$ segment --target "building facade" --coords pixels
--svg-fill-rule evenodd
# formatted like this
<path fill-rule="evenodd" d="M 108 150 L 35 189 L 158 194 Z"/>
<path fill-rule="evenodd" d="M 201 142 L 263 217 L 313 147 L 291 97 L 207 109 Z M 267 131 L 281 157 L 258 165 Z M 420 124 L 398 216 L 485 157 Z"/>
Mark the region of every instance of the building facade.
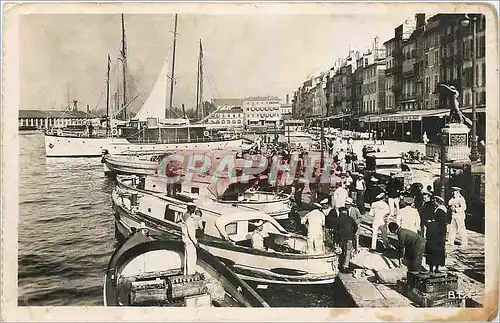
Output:
<path fill-rule="evenodd" d="M 282 118 L 281 113 L 281 106 L 280 99 L 275 96 L 268 96 L 264 97 L 250 97 L 243 100 L 242 108 L 244 115 L 245 125 L 250 126 L 275 126 L 279 124 Z"/>
<path fill-rule="evenodd" d="M 53 127 L 60 128 L 68 126 L 84 126 L 91 122 L 96 123 L 96 117 L 82 111 L 64 111 L 42 110 L 19 110 L 18 121 L 18 127 L 20 130 L 29 129 L 48 129 Z"/>
<path fill-rule="evenodd" d="M 233 128 L 238 128 L 244 126 L 244 115 L 243 111 L 241 107 L 235 107 L 230 108 L 222 109 L 216 111 L 208 118 L 207 123 L 214 125 L 218 125 L 222 127 Z"/>
<path fill-rule="evenodd" d="M 406 20 L 394 29 L 394 37 L 384 42 L 383 55 L 378 49 L 378 38 L 372 45 L 371 49 L 364 53 L 355 55 L 351 62 L 341 58 L 329 72 L 326 82 L 325 90 L 327 115 L 329 120 L 345 116 L 345 112 L 351 112 L 351 126 L 358 130 L 385 129 L 389 138 L 401 140 L 421 141 L 424 131 L 432 141 L 436 142 L 439 131 L 448 121 L 449 110 L 452 105 L 453 98 L 443 89 L 442 84 L 454 86 L 460 94 L 458 99 L 464 114 L 472 120 L 472 105 L 476 106 L 477 132 L 480 139 L 485 139 L 486 67 L 485 57 L 486 53 L 485 39 L 486 21 L 484 14 L 438 14 L 426 20 L 425 14 L 418 13 L 412 18 Z M 301 112 L 312 112 L 312 104 L 302 92 L 308 87 L 303 87 L 294 95 L 293 110 L 299 118 Z M 334 127 L 345 127 L 344 122 L 333 124 Z M 311 81 L 309 89 L 314 87 Z"/>

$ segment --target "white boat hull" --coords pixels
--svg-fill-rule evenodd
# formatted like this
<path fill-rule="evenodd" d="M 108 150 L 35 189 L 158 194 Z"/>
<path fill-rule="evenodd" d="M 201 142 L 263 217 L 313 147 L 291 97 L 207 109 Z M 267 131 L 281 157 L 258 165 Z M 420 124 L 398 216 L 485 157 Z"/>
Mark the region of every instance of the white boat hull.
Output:
<path fill-rule="evenodd" d="M 193 149 L 205 150 L 238 149 L 243 143 L 242 139 L 220 141 L 162 144 L 139 144 L 131 143 L 127 140 L 123 138 L 113 138 L 109 137 L 99 138 L 71 137 L 65 136 L 45 135 L 45 145 L 46 157 L 100 157 L 105 149 L 109 154 L 136 154 L 145 151 L 149 152 L 158 151 Z"/>
<path fill-rule="evenodd" d="M 102 151 L 114 143 L 121 142 L 127 143 L 127 139 L 114 139 L 109 137 L 97 138 L 73 137 L 69 137 L 49 135 L 45 135 L 45 147 L 46 157 L 98 157 L 102 155 Z"/>
<path fill-rule="evenodd" d="M 239 139 L 235 139 L 236 140 L 218 141 L 196 142 L 188 143 L 143 144 L 117 142 L 109 145 L 107 149 L 108 153 L 113 155 L 120 154 L 136 154 L 144 151 L 149 153 L 155 151 L 162 152 L 160 151 L 183 150 L 227 150 L 238 149 L 243 144 L 243 140 Z"/>
<path fill-rule="evenodd" d="M 107 175 L 154 175 L 159 167 L 159 163 L 145 160 L 134 160 L 135 156 L 119 155 L 106 155 L 103 159 L 103 163 L 104 173 Z"/>
<path fill-rule="evenodd" d="M 315 284 L 327 284 L 335 282 L 338 272 L 338 256 L 330 254 L 313 255 L 307 254 L 287 254 L 275 251 L 262 251 L 242 246 L 234 246 L 220 239 L 214 239 L 206 236 L 199 240 L 201 247 L 220 259 L 232 268 L 241 279 L 270 284 L 308 285 Z M 113 201 L 113 209 L 116 226 L 116 233 L 119 238 L 128 237 L 132 232 L 133 228 L 139 228 L 143 225 L 152 230 L 161 232 L 174 237 L 180 237 L 180 228 L 178 224 L 163 220 L 152 214 L 158 214 L 157 210 L 151 210 L 150 215 L 139 213 L 132 214 L 117 203 L 114 196 Z"/>

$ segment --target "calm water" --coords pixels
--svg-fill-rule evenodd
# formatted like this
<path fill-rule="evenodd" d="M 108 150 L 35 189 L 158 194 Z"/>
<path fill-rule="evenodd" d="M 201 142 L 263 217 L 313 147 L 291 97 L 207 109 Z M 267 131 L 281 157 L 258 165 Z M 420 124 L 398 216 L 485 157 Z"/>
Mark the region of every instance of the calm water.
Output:
<path fill-rule="evenodd" d="M 114 224 L 112 215 L 110 194 L 114 184 L 104 176 L 99 158 L 45 158 L 43 134 L 22 134 L 20 138 L 20 195 L 18 275 L 19 305 L 41 306 L 62 305 L 82 306 L 87 305 L 102 305 L 102 286 L 104 273 L 109 259 L 115 247 Z M 326 307 L 349 306 L 346 296 L 339 284 L 324 286 L 271 286 L 265 290 L 257 290 L 271 306 L 288 307 L 302 307 L 317 306 Z"/>

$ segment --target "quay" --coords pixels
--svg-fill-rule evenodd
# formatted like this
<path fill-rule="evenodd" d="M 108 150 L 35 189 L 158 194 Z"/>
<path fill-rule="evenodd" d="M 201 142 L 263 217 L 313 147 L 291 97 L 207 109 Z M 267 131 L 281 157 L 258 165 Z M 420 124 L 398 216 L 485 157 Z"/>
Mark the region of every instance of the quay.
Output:
<path fill-rule="evenodd" d="M 372 233 L 371 226 L 372 220 L 369 215 L 365 212 L 361 225 L 360 241 L 361 251 L 351 259 L 352 267 L 370 271 L 374 274 L 363 277 L 355 277 L 350 273 L 339 273 L 339 280 L 354 303 L 358 307 L 377 307 L 381 308 L 394 307 L 416 307 L 413 302 L 399 292 L 395 283 L 397 279 L 406 278 L 406 270 L 404 266 L 397 268 L 396 264 L 395 249 L 382 253 L 371 253 L 367 249 Z M 470 307 L 482 307 L 485 287 L 484 242 L 484 234 L 468 230 L 469 248 L 464 251 L 456 247 L 447 246 L 446 271 L 458 276 L 458 291 L 462 292 L 467 296 L 461 306 Z M 393 234 L 389 233 L 389 239 L 392 245 L 396 238 Z M 381 279 L 390 279 L 390 283 L 384 283 Z M 385 263 L 386 268 L 382 268 L 381 263 Z"/>

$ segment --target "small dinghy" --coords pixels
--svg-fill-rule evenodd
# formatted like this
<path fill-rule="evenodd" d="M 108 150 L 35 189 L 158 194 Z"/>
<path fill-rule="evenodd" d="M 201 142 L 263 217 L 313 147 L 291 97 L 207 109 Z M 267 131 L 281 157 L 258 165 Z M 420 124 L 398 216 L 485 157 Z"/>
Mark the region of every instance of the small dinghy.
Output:
<path fill-rule="evenodd" d="M 145 306 L 180 307 L 269 307 L 267 303 L 247 284 L 218 259 L 202 249 L 197 248 L 197 264 L 196 273 L 191 275 L 184 275 L 184 244 L 178 240 L 160 240 L 158 235 L 153 237 L 154 233 L 147 229 L 139 229 L 126 240 L 121 246 L 116 249 L 111 258 L 105 275 L 103 296 L 105 306 Z"/>

